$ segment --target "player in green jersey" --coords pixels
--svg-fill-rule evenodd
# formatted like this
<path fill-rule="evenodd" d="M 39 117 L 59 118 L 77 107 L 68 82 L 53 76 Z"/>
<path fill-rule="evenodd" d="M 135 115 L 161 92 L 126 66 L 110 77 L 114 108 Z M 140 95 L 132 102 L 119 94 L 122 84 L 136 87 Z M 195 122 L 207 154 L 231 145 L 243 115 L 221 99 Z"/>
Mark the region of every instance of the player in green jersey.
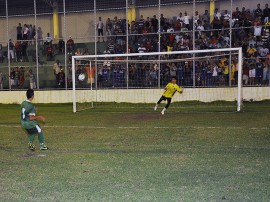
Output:
<path fill-rule="evenodd" d="M 36 111 L 34 106 L 32 103 L 32 102 L 34 98 L 34 90 L 32 89 L 28 89 L 26 93 L 27 100 L 22 102 L 21 107 L 21 124 L 23 128 L 27 131 L 28 135 L 29 142 L 28 145 L 30 150 L 34 151 L 35 149 L 35 147 L 33 143 L 35 135 L 36 134 L 38 134 L 38 137 L 40 145 L 40 150 L 46 150 L 48 149 L 44 143 L 44 137 L 41 129 L 37 121 L 39 120 L 41 121 L 45 121 L 45 117 L 41 116 L 36 116 Z"/>

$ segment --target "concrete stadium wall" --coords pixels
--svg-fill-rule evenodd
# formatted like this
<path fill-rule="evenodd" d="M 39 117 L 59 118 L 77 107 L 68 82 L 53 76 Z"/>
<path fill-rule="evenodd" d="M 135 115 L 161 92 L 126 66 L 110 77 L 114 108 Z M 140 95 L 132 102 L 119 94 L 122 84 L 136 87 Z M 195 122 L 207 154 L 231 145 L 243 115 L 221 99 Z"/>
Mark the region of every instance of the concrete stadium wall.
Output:
<path fill-rule="evenodd" d="M 87 37 L 94 36 L 94 17 L 93 12 L 84 12 L 80 13 L 66 13 L 66 29 L 67 37 L 72 36 L 73 38 L 77 38 L 75 41 L 76 43 L 93 41 L 95 38 L 80 38 L 83 37 Z M 172 18 L 178 16 L 179 12 L 185 13 L 183 12 L 187 11 L 189 15 L 192 13 L 192 4 L 180 4 L 182 5 L 166 6 L 161 6 L 161 13 L 163 13 L 166 18 Z M 25 24 L 30 24 L 34 25 L 34 16 L 22 16 L 18 17 L 9 17 L 9 38 L 16 39 L 16 26 L 20 23 Z M 37 25 L 42 28 L 43 36 L 45 39 L 46 33 L 53 33 L 53 26 L 52 15 L 37 15 Z M 261 3 L 261 8 L 264 8 L 264 4 L 269 3 L 269 0 L 261 0 L 257 1 L 251 0 L 233 0 L 233 8 L 238 7 L 242 8 L 244 6 L 248 9 L 255 9 L 257 4 L 257 3 Z M 102 16 L 104 24 L 108 17 L 112 19 L 116 16 L 119 18 L 125 18 L 126 14 L 125 8 L 124 10 L 97 11 L 97 17 Z M 138 16 L 143 15 L 145 19 L 147 17 L 151 17 L 154 15 L 158 15 L 158 7 L 140 8 L 137 9 Z M 6 18 L 2 17 L 1 16 L 0 21 L 1 30 L 0 28 L 0 43 L 6 45 L 7 41 Z M 226 0 L 220 0 L 216 2 L 216 7 L 222 10 L 230 10 L 230 1 Z M 196 9 L 201 15 L 205 9 L 209 9 L 209 3 L 196 3 Z M 60 37 L 63 37 L 64 23 L 63 15 L 60 13 Z"/>
<path fill-rule="evenodd" d="M 80 90 L 76 91 L 77 101 L 80 102 L 89 102 L 93 101 L 106 102 L 118 102 L 141 103 L 155 103 L 159 98 L 163 91 L 162 89 L 128 89 L 114 90 Z M 173 101 L 197 101 L 208 102 L 220 100 L 229 101 L 235 101 L 237 96 L 237 88 L 187 88 L 189 89 L 184 89 L 184 93 L 181 95 L 176 94 L 173 99 Z M 73 95 L 71 90 L 53 90 L 49 91 L 36 91 L 34 103 L 71 103 L 73 99 Z M 243 87 L 243 96 L 244 100 L 251 100 L 251 99 L 255 101 L 268 100 L 270 99 L 270 87 Z M 25 91 L 0 91 L 0 103 L 5 104 L 18 104 L 25 100 Z"/>

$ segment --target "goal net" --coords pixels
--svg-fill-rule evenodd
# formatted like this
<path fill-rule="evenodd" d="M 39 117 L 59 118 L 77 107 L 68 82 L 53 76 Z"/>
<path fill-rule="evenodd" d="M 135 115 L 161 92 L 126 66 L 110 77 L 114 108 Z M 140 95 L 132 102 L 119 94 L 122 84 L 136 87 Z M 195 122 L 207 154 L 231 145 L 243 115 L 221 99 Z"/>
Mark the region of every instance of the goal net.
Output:
<path fill-rule="evenodd" d="M 212 107 L 219 110 L 240 111 L 242 106 L 242 48 L 227 48 L 225 49 L 218 49 L 187 51 L 162 52 L 115 54 L 72 56 L 72 63 L 73 108 L 74 112 L 92 108 L 101 108 L 103 109 L 115 107 L 122 108 L 152 108 L 162 94 L 167 83 L 171 81 L 172 77 L 176 77 L 178 85 L 185 89 L 183 94 L 175 94 L 172 100 L 171 108 L 190 108 L 194 110 L 205 107 L 208 109 Z"/>

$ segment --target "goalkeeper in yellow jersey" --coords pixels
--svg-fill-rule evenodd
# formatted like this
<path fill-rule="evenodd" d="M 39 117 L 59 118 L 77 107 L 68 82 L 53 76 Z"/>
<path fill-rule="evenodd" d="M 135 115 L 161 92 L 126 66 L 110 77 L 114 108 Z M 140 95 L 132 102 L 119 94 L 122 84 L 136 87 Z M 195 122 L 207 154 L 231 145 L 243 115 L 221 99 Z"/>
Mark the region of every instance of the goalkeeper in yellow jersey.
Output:
<path fill-rule="evenodd" d="M 166 85 L 165 90 L 163 94 L 157 103 L 154 108 L 154 110 L 157 110 L 158 105 L 163 101 L 167 100 L 167 104 L 166 105 L 161 112 L 161 113 L 163 116 L 165 112 L 168 108 L 170 106 L 171 100 L 175 93 L 176 92 L 182 93 L 183 91 L 183 89 L 176 84 L 177 81 L 175 77 L 173 77 L 171 81 L 171 82 Z"/>

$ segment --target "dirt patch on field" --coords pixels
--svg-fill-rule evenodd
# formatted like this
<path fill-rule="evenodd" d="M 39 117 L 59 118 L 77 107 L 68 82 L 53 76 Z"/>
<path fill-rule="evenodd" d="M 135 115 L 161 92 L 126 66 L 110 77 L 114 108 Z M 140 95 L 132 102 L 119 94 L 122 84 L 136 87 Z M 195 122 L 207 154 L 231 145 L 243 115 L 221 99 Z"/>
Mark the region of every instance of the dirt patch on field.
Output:
<path fill-rule="evenodd" d="M 26 158 L 37 157 L 33 154 L 35 154 L 35 152 L 30 151 L 25 153 L 19 156 L 22 158 Z"/>
<path fill-rule="evenodd" d="M 123 119 L 126 120 L 141 121 L 146 121 L 160 119 L 161 117 L 161 115 L 159 116 L 155 114 L 130 114 L 128 115 L 123 115 Z"/>

